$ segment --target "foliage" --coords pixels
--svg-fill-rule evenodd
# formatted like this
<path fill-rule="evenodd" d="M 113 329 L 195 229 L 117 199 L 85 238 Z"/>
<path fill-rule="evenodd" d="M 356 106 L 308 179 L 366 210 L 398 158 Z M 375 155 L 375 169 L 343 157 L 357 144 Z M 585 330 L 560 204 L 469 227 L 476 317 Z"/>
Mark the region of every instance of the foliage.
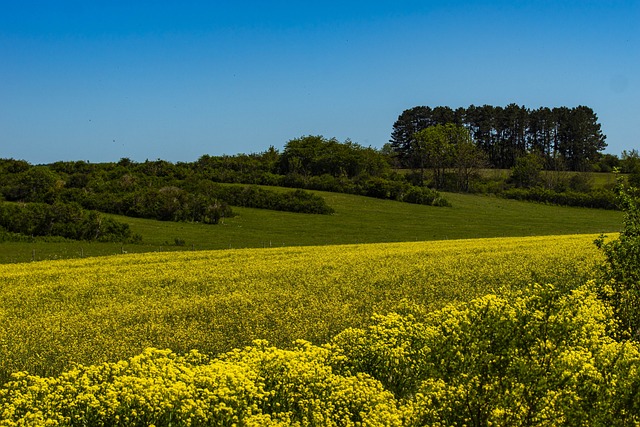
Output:
<path fill-rule="evenodd" d="M 21 242 L 30 243 L 35 241 L 35 238 L 32 236 L 28 236 L 20 233 L 16 233 L 7 231 L 4 227 L 0 226 L 0 242 L 4 243 L 7 242 Z"/>
<path fill-rule="evenodd" d="M 411 186 L 407 192 L 402 196 L 401 200 L 405 202 L 426 205 L 446 207 L 450 207 L 452 205 L 436 191 L 426 187 Z"/>
<path fill-rule="evenodd" d="M 11 201 L 33 202 L 40 203 L 53 203 L 56 199 L 62 184 L 59 176 L 53 171 L 45 166 L 34 166 L 27 169 L 8 166 L 6 170 L 1 189 L 2 193 L 6 200 Z"/>
<path fill-rule="evenodd" d="M 21 234 L 27 236 L 58 236 L 78 240 L 92 240 L 104 242 L 115 241 L 125 242 L 139 241 L 141 237 L 132 235 L 129 225 L 103 216 L 95 211 L 86 211 L 76 204 L 65 204 L 57 202 L 51 205 L 43 203 L 5 203 L 0 203 L 0 226 L 9 232 Z"/>
<path fill-rule="evenodd" d="M 256 208 L 278 210 L 292 212 L 318 214 L 331 214 L 335 212 L 325 201 L 321 196 L 299 189 L 283 192 L 278 192 L 254 186 L 217 186 L 217 189 L 212 191 L 218 197 L 235 206 L 250 207 Z"/>
<path fill-rule="evenodd" d="M 456 191 L 462 191 L 467 192 L 471 191 L 473 181 L 477 181 L 480 169 L 486 167 L 487 163 L 486 155 L 471 138 L 466 130 L 466 135 L 459 139 L 455 147 L 454 156 L 452 166 L 456 173 Z"/>
<path fill-rule="evenodd" d="M 531 201 L 556 205 L 606 209 L 618 209 L 614 193 L 607 190 L 594 190 L 589 192 L 565 191 L 561 192 L 540 187 L 532 188 L 512 188 L 500 192 L 499 195 L 506 198 L 523 201 Z"/>
<path fill-rule="evenodd" d="M 422 129 L 413 135 L 404 159 L 409 160 L 409 166 L 415 170 L 419 170 L 418 183 L 421 187 L 425 180 L 424 169 L 432 169 L 432 184 L 435 188 L 442 189 L 446 187 L 446 176 L 449 169 L 455 169 L 455 190 L 469 191 L 471 178 L 484 163 L 484 155 L 475 144 L 466 128 L 449 123 L 444 125 L 439 124 Z"/>
<path fill-rule="evenodd" d="M 326 174 L 335 177 L 343 177 L 353 178 L 361 175 L 374 176 L 379 176 L 387 174 L 391 170 L 385 157 L 375 149 L 363 147 L 348 140 L 341 144 L 336 138 L 327 139 L 322 136 L 305 136 L 288 141 L 278 161 L 278 169 L 281 174 L 286 175 L 291 173 L 306 176 L 320 176 Z"/>
<path fill-rule="evenodd" d="M 536 154 L 531 153 L 529 154 L 518 158 L 514 166 L 511 171 L 511 175 L 509 179 L 516 187 L 521 187 L 530 188 L 539 186 L 542 181 L 543 160 Z"/>
<path fill-rule="evenodd" d="M 69 197 L 73 200 L 77 200 L 85 206 L 104 212 L 134 217 L 154 219 L 162 221 L 183 221 L 200 222 L 206 224 L 216 224 L 223 218 L 233 216 L 233 212 L 229 206 L 216 198 L 201 194 L 188 192 L 175 186 L 166 186 L 158 188 L 146 188 L 124 193 L 99 193 L 91 195 L 84 193 L 77 197 Z"/>
<path fill-rule="evenodd" d="M 625 188 L 620 178 L 617 189 L 619 203 L 624 213 L 623 228 L 617 239 L 610 241 L 605 241 L 605 236 L 600 236 L 595 242 L 597 246 L 605 254 L 605 261 L 601 268 L 601 276 L 599 282 L 599 291 L 601 296 L 612 304 L 620 321 L 623 332 L 628 333 L 636 340 L 640 339 L 640 198 L 640 194 L 637 188 L 633 187 Z"/>
<path fill-rule="evenodd" d="M 318 195 L 302 191 L 304 188 L 390 198 L 401 202 L 410 186 L 401 174 L 391 172 L 387 157 L 373 148 L 365 148 L 350 141 L 341 142 L 319 136 L 290 140 L 281 156 L 272 146 L 268 151 L 258 154 L 214 157 L 206 155 L 193 163 L 172 163 L 160 160 L 138 163 L 123 158 L 117 163 L 91 164 L 83 162 L 59 162 L 46 166 L 32 166 L 27 163 L 8 159 L 0 159 L 0 195 L 9 201 L 78 203 L 86 209 L 127 216 L 160 220 L 197 222 L 215 224 L 234 215 L 231 206 L 279 210 L 300 213 L 330 214 L 335 211 Z M 449 205 L 441 195 L 431 191 L 421 191 L 423 198 L 409 197 L 407 201 L 437 206 Z M 257 184 L 298 188 L 289 192 L 260 188 Z M 254 185 L 242 187 L 224 185 L 220 183 L 243 183 Z M 391 187 L 398 191 L 387 191 Z"/>
<path fill-rule="evenodd" d="M 419 185 L 411 185 L 404 177 L 397 174 L 386 177 L 366 176 L 359 176 L 353 179 L 347 179 L 343 177 L 334 177 L 328 174 L 307 177 L 296 173 L 287 175 L 281 184 L 290 187 L 296 187 L 364 196 L 430 206 L 452 206 L 439 191 Z"/>
<path fill-rule="evenodd" d="M 640 187 L 640 155 L 637 149 L 633 149 L 629 151 L 623 151 L 621 156 L 620 163 L 620 170 L 621 172 L 629 174 L 628 178 L 629 184 L 635 187 Z"/>
<path fill-rule="evenodd" d="M 454 148 L 457 137 L 464 129 L 451 124 L 445 125 L 437 125 L 426 128 L 413 135 L 411 149 L 413 159 L 412 166 L 419 168 L 421 172 L 420 181 L 421 186 L 424 180 L 424 169 L 429 167 L 433 172 L 433 183 L 436 188 L 442 188 L 444 184 L 444 174 L 446 170 L 450 165 L 453 157 Z"/>
<path fill-rule="evenodd" d="M 599 155 L 606 145 L 597 116 L 591 108 L 582 105 L 574 108 L 560 107 L 551 109 L 544 107 L 533 110 L 512 103 L 504 107 L 496 107 L 488 105 L 454 109 L 440 106 L 434 108 L 419 106 L 403 111 L 394 124 L 390 142 L 400 161 L 407 167 L 411 167 L 413 139 L 415 134 L 429 127 L 449 124 L 468 128 L 473 139 L 486 156 L 488 161 L 493 167 L 505 169 L 513 167 L 517 159 L 529 153 L 535 153 L 541 156 L 545 161 L 547 169 L 554 169 L 553 164 L 557 158 L 563 158 L 570 169 L 584 171 L 599 160 Z"/>

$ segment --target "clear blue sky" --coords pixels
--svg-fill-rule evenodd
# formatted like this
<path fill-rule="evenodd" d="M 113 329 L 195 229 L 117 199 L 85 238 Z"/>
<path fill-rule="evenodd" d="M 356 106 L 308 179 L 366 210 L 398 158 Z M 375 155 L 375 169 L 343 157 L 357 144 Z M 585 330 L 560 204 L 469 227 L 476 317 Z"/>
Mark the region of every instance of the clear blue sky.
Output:
<path fill-rule="evenodd" d="M 607 136 L 608 152 L 617 154 L 640 146 L 640 1 L 315 1 L 119 1 L 63 1 L 0 0 L 0 158 L 24 159 L 34 164 L 61 160 L 116 161 L 125 156 L 135 160 L 195 161 L 203 154 L 215 155 L 260 152 L 272 145 L 280 150 L 288 140 L 305 135 L 323 135 L 379 148 L 388 141 L 394 121 L 403 110 L 419 105 L 460 107 L 488 104 L 501 107 L 513 102 L 530 108 L 586 105 L 594 109 Z"/>

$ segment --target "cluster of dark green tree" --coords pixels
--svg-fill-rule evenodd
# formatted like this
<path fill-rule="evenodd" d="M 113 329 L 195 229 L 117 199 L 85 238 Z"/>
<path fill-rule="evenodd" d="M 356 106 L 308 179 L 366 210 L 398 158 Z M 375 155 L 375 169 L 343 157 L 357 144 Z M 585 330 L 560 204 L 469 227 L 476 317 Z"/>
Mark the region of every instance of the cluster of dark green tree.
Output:
<path fill-rule="evenodd" d="M 396 166 L 413 170 L 407 177 L 412 182 L 447 191 L 494 193 L 507 198 L 570 206 L 616 209 L 615 196 L 611 186 L 597 188 L 592 185 L 590 175 L 583 172 L 602 172 L 623 171 L 631 184 L 640 184 L 640 157 L 637 150 L 624 151 L 621 157 L 601 152 L 606 146 L 596 115 L 589 107 L 581 106 L 572 109 L 564 107 L 550 109 L 543 107 L 533 110 L 511 104 L 506 107 L 483 106 L 453 109 L 446 107 L 415 107 L 404 111 L 394 124 L 390 142 L 384 149 L 395 159 Z M 485 168 L 511 169 L 508 178 L 481 172 Z"/>
<path fill-rule="evenodd" d="M 453 124 L 468 129 L 477 147 L 483 154 L 487 164 L 494 168 L 507 169 L 515 166 L 517 159 L 529 153 L 536 153 L 543 161 L 544 167 L 549 170 L 564 169 L 575 171 L 587 171 L 597 162 L 606 145 L 597 116 L 591 108 L 585 106 L 530 109 L 510 103 L 507 107 L 496 107 L 488 105 L 454 109 L 444 106 L 435 107 L 419 106 L 403 111 L 394 124 L 390 142 L 393 151 L 397 153 L 401 164 L 406 167 L 415 168 L 420 156 L 416 157 L 415 152 L 420 150 L 420 144 L 415 137 L 422 130 L 433 126 Z"/>

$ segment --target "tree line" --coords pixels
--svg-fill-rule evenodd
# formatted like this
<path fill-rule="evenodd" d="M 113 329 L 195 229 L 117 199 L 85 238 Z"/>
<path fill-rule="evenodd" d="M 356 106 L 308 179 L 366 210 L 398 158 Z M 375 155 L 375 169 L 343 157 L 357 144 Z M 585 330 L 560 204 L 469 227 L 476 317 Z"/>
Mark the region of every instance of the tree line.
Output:
<path fill-rule="evenodd" d="M 416 135 L 422 130 L 433 126 L 453 124 L 468 129 L 472 138 L 485 157 L 488 166 L 501 169 L 508 169 L 514 167 L 518 158 L 533 152 L 543 159 L 545 169 L 556 170 L 586 171 L 599 160 L 601 153 L 607 145 L 595 112 L 588 106 L 531 109 L 511 103 L 505 107 L 487 105 L 453 109 L 445 106 L 430 107 L 426 106 L 417 106 L 403 111 L 394 123 L 390 141 L 391 148 L 397 155 L 402 165 L 410 168 L 415 166 Z"/>

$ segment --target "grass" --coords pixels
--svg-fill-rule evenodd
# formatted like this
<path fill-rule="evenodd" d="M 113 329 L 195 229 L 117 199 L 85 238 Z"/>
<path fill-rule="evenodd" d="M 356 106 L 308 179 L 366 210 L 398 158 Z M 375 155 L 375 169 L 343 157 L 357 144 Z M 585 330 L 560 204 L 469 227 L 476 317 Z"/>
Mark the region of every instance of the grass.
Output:
<path fill-rule="evenodd" d="M 620 212 L 592 209 L 563 207 L 508 200 L 487 196 L 445 193 L 445 197 L 453 204 L 450 208 L 424 206 L 336 193 L 318 192 L 337 213 L 330 215 L 313 215 L 234 207 L 237 216 L 225 219 L 224 224 L 211 225 L 165 222 L 123 217 L 116 218 L 130 224 L 133 231 L 142 235 L 143 245 L 74 242 L 56 243 L 0 243 L 0 263 L 23 262 L 35 260 L 62 259 L 115 254 L 125 251 L 131 253 L 162 251 L 297 246 L 460 239 L 475 238 L 619 232 L 622 216 Z M 177 238 L 185 243 L 180 246 L 175 244 Z"/>

